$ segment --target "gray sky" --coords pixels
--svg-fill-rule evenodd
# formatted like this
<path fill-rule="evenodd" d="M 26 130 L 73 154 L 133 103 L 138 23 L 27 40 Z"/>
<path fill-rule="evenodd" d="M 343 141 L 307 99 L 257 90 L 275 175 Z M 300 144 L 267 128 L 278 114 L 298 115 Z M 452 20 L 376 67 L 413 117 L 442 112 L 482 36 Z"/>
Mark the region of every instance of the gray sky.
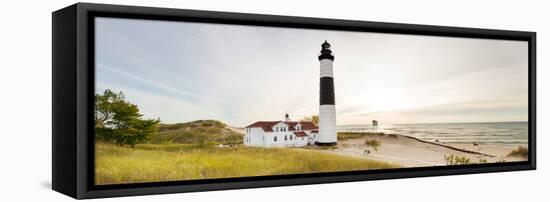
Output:
<path fill-rule="evenodd" d="M 145 117 L 158 118 L 167 123 L 183 122 L 201 119 L 216 119 L 235 126 L 244 126 L 259 120 L 281 120 L 286 112 L 296 119 L 318 113 L 319 81 L 319 62 L 316 57 L 324 40 L 329 41 L 335 54 L 334 69 L 337 116 L 338 124 L 367 124 L 374 118 L 384 123 L 484 122 L 489 121 L 527 121 L 528 63 L 527 42 L 389 34 L 247 26 L 104 18 L 96 18 L 96 91 L 101 92 L 105 89 L 122 91 L 130 102 L 137 104 Z"/>

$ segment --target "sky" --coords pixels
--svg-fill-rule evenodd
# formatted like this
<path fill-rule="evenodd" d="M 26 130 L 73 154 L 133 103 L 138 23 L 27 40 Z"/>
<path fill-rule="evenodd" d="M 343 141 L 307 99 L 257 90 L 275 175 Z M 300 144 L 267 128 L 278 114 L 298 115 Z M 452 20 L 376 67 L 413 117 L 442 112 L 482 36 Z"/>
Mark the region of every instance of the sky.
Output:
<path fill-rule="evenodd" d="M 317 58 L 323 42 L 328 40 L 335 55 L 334 72 L 337 118 L 337 125 L 368 124 L 374 119 L 384 124 L 526 121 L 528 113 L 528 42 L 516 41 L 359 32 L 200 23 L 107 18 L 100 17 L 95 19 L 96 93 L 101 93 L 106 89 L 123 92 L 127 100 L 137 105 L 145 118 L 159 118 L 166 123 L 174 123 L 205 119 L 216 119 L 233 126 L 242 127 L 257 121 L 282 120 L 287 112 L 294 121 L 306 116 L 318 114 L 319 102 L 319 62 Z"/>

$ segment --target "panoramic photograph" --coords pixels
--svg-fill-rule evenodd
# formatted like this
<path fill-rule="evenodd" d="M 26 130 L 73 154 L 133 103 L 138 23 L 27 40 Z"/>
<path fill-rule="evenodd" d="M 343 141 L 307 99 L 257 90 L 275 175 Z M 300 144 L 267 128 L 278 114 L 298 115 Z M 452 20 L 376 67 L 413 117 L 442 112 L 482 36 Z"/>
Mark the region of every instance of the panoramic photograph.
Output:
<path fill-rule="evenodd" d="M 95 185 L 107 185 L 194 180 L 390 169 L 491 164 L 528 161 L 528 42 L 504 40 L 292 28 L 98 17 L 95 21 L 95 163 L 94 173 Z"/>

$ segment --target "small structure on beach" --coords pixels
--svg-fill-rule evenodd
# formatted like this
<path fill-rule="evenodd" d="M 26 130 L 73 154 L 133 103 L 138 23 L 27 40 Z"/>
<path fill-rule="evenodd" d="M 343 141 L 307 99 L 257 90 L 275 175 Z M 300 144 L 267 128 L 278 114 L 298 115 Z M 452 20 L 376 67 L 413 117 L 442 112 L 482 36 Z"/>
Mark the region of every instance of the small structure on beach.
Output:
<path fill-rule="evenodd" d="M 378 121 L 376 120 L 372 120 L 372 126 L 378 126 Z"/>
<path fill-rule="evenodd" d="M 303 147 L 308 145 L 315 144 L 318 137 L 318 127 L 313 122 L 303 121 L 291 121 L 287 113 L 284 121 L 258 121 L 245 127 L 245 134 L 243 142 L 245 146 L 264 147 Z"/>

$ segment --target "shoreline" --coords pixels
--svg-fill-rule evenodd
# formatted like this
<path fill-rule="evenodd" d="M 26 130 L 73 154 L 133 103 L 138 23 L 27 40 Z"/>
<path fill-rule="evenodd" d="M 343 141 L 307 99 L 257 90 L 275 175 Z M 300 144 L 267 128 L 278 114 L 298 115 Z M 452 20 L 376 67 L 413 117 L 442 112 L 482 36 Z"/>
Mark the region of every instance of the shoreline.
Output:
<path fill-rule="evenodd" d="M 341 139 L 337 147 L 331 150 L 326 150 L 326 152 L 366 159 L 379 160 L 400 165 L 406 167 L 444 166 L 450 164 L 446 158 L 450 156 L 459 157 L 464 157 L 470 164 L 527 161 L 526 157 L 508 156 L 509 153 L 520 146 L 527 147 L 527 144 L 507 145 L 485 144 L 450 143 L 425 141 L 418 138 L 404 135 L 377 133 L 345 133 L 349 136 Z M 366 141 L 376 141 L 381 145 L 375 148 L 365 144 Z"/>
<path fill-rule="evenodd" d="M 457 151 L 471 154 L 475 154 L 485 156 L 491 157 L 495 157 L 494 155 L 473 151 L 472 150 L 462 149 L 454 146 L 450 146 L 453 144 L 451 143 L 443 143 L 431 142 L 414 137 L 410 136 L 403 135 L 399 135 L 401 136 L 416 140 L 417 141 L 422 142 L 428 144 L 432 144 L 434 145 L 443 147 Z M 461 143 L 464 144 L 469 144 L 467 143 Z M 492 145 L 490 144 L 485 144 L 488 145 Z M 458 144 L 457 142 L 456 144 Z"/>

